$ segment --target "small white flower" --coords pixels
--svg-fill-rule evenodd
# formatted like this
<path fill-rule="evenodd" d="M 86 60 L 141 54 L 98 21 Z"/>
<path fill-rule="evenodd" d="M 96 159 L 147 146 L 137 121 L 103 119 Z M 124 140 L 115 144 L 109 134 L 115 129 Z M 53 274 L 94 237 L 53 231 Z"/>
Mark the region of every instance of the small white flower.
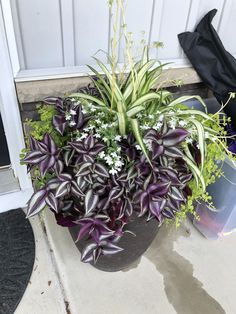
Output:
<path fill-rule="evenodd" d="M 84 132 L 89 132 L 89 128 L 87 127 L 88 128 L 84 128 Z"/>
<path fill-rule="evenodd" d="M 70 112 L 70 114 L 74 116 L 75 114 L 76 116 L 76 111 L 73 109 L 71 109 Z"/>
<path fill-rule="evenodd" d="M 76 105 L 80 105 L 81 103 L 82 102 L 78 101 L 77 100 Z"/>
<path fill-rule="evenodd" d="M 74 102 L 77 100 L 75 98 L 71 98 L 71 101 Z"/>
<path fill-rule="evenodd" d="M 96 126 L 92 125 L 88 127 L 89 130 L 93 130 L 95 127 Z"/>
<path fill-rule="evenodd" d="M 207 132 L 205 132 L 205 137 L 206 139 L 209 138 L 209 133 Z"/>
<path fill-rule="evenodd" d="M 65 119 L 68 121 L 71 120 L 71 117 L 70 113 L 67 112 L 65 115 Z"/>
<path fill-rule="evenodd" d="M 115 161 L 115 166 L 116 170 L 118 167 L 120 170 L 120 168 L 123 164 L 124 163 L 120 160 L 116 160 L 118 161 Z"/>
<path fill-rule="evenodd" d="M 109 165 L 113 165 L 114 163 L 112 158 L 110 158 L 112 157 L 108 155 L 103 158 L 105 159 L 107 164 Z"/>
<path fill-rule="evenodd" d="M 153 116 L 155 115 L 152 114 L 148 115 L 149 120 L 150 119 L 153 119 L 155 117 Z"/>
<path fill-rule="evenodd" d="M 113 152 L 112 151 L 111 156 L 115 158 L 118 157 L 118 156 L 116 152 Z"/>
<path fill-rule="evenodd" d="M 116 135 L 115 138 L 116 141 L 120 142 L 121 140 L 121 136 L 120 135 Z"/>
<path fill-rule="evenodd" d="M 102 136 L 98 133 L 95 133 L 94 136 L 95 138 L 100 139 L 101 137 Z"/>
<path fill-rule="evenodd" d="M 98 119 L 97 119 L 94 121 L 98 124 L 101 124 L 101 121 Z"/>
<path fill-rule="evenodd" d="M 92 112 L 95 112 L 96 110 L 97 109 L 93 107 L 89 110 Z"/>
<path fill-rule="evenodd" d="M 72 120 L 69 124 L 69 126 L 71 126 L 72 127 L 76 125 L 77 124 L 73 121 Z"/>
<path fill-rule="evenodd" d="M 180 122 L 179 120 L 179 124 L 182 128 L 183 127 L 187 125 L 187 122 L 183 120 L 181 120 Z"/>
<path fill-rule="evenodd" d="M 101 152 L 97 155 L 101 158 L 104 158 L 106 156 L 104 151 Z"/>
<path fill-rule="evenodd" d="M 82 133 L 80 138 L 83 139 L 87 138 L 88 136 L 88 134 L 86 133 Z"/>
<path fill-rule="evenodd" d="M 103 139 L 104 142 L 107 142 L 108 140 L 105 136 Z"/>
<path fill-rule="evenodd" d="M 123 139 L 127 139 L 127 135 L 123 135 Z"/>
<path fill-rule="evenodd" d="M 135 145 L 136 149 L 141 151 L 142 150 L 140 146 L 141 145 L 136 144 L 138 145 Z"/>
<path fill-rule="evenodd" d="M 115 169 L 113 168 L 109 170 L 109 173 L 113 175 L 117 174 L 119 172 Z"/>
<path fill-rule="evenodd" d="M 83 106 L 82 108 L 82 113 L 86 114 L 87 112 L 87 111 Z"/>

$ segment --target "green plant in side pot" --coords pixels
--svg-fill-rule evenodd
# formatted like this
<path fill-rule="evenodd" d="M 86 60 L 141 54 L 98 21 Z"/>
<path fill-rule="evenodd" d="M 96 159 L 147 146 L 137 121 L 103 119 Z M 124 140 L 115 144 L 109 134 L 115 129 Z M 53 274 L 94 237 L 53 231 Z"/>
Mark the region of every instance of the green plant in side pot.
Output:
<path fill-rule="evenodd" d="M 225 157 L 225 133 L 218 114 L 212 115 L 189 108 L 182 103 L 195 97 L 205 107 L 204 103 L 199 96 L 184 96 L 174 100 L 171 93 L 162 89 L 155 90 L 156 84 L 161 75 L 162 67 L 156 60 L 150 60 L 148 56 L 149 49 L 145 46 L 141 60 L 135 63 L 129 62 L 129 70 L 125 77 L 117 74 L 116 63 L 111 56 L 111 70 L 97 58 L 96 62 L 100 70 L 90 67 L 94 74 L 92 85 L 68 97 L 48 97 L 39 111 L 44 122 L 28 122 L 32 129 L 28 147 L 23 160 L 32 172 L 36 188 L 36 192 L 29 201 L 27 215 L 31 217 L 48 208 L 54 213 L 57 223 L 62 226 L 69 227 L 82 252 L 81 261 L 100 264 L 100 268 L 108 270 L 117 270 L 124 267 L 142 254 L 153 239 L 160 225 L 166 220 L 175 220 L 177 224 L 184 218 L 187 212 L 193 212 L 193 202 L 201 199 L 210 200 L 205 187 L 221 174 L 220 168 L 215 161 Z M 106 261 L 115 264 L 117 259 L 119 265 L 115 268 L 105 267 Z M 130 251 L 135 249 L 135 238 L 138 249 L 136 254 Z M 150 229 L 151 235 L 146 237 Z"/>

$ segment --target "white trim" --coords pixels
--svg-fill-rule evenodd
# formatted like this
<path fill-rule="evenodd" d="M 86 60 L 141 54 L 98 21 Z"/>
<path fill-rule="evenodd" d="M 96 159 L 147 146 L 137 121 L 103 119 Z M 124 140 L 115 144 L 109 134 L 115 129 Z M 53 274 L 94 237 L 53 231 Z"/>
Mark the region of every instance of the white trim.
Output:
<path fill-rule="evenodd" d="M 25 207 L 33 192 L 33 189 L 28 189 L 26 190 L 20 191 L 3 195 L 0 196 L 0 213 L 10 210 L 18 208 L 22 208 Z"/>
<path fill-rule="evenodd" d="M 5 28 L 2 9 L 2 5 L 0 3 L 0 62 L 1 66 L 0 77 L 0 110 L 2 118 L 8 146 L 11 164 L 14 174 L 19 180 L 20 189 L 23 190 L 32 188 L 32 184 L 29 176 L 27 172 L 26 166 L 20 165 L 20 160 L 19 155 L 21 151 L 25 146 L 21 120 L 20 117 L 18 102 L 16 94 L 15 86 L 12 69 L 8 47 L 6 37 Z"/>
<path fill-rule="evenodd" d="M 92 74 L 92 72 L 86 67 L 88 66 L 74 66 L 70 67 L 49 68 L 45 69 L 25 70 L 23 70 L 19 71 L 15 77 L 15 82 L 17 83 L 21 82 L 34 81 L 48 80 L 65 78 L 80 77 L 85 77 Z M 191 66 L 187 59 L 183 58 L 181 59 L 174 59 L 160 60 L 161 63 L 170 63 L 169 65 L 165 67 L 165 69 L 170 68 L 178 68 L 191 67 Z M 92 66 L 98 70 L 100 70 L 94 65 Z M 122 68 L 123 64 L 120 64 L 120 68 Z"/>
<path fill-rule="evenodd" d="M 18 73 L 20 69 L 20 65 L 16 40 L 13 23 L 12 13 L 11 4 L 9 0 L 2 0 L 2 7 L 4 22 L 7 39 L 10 56 L 12 67 L 13 72 L 14 76 Z"/>

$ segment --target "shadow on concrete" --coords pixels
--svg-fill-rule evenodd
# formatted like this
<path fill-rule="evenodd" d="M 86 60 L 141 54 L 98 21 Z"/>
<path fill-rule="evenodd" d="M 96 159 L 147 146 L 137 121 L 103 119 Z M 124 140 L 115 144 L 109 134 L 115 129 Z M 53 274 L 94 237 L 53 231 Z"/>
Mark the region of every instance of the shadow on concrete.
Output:
<path fill-rule="evenodd" d="M 163 280 L 165 288 L 165 292 L 169 301 L 172 305 L 178 314 L 224 314 L 226 313 L 219 303 L 204 290 L 203 285 L 198 279 L 193 276 L 193 265 L 186 259 L 175 251 L 174 250 L 174 243 L 180 236 L 189 237 L 190 235 L 189 230 L 183 227 L 176 229 L 175 226 L 162 226 L 156 238 L 144 256 L 154 264 L 156 268 L 163 276 Z M 137 264 L 132 267 L 138 267 Z M 210 265 L 206 265 L 206 267 L 210 267 Z M 157 297 L 157 303 L 158 301 L 158 295 Z"/>

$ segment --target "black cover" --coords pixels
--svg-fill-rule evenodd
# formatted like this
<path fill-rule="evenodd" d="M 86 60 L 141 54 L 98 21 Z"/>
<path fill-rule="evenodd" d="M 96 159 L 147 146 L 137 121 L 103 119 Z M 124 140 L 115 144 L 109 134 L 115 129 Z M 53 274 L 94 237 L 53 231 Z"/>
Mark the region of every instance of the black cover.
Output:
<path fill-rule="evenodd" d="M 21 209 L 18 209 L 0 214 L 0 314 L 13 314 L 25 291 L 31 274 L 32 273 L 35 256 L 35 243 L 32 228 L 24 213 Z M 27 314 L 26 312 L 21 314 Z"/>
<path fill-rule="evenodd" d="M 229 97 L 229 92 L 236 92 L 236 60 L 230 53 L 226 51 L 216 31 L 211 23 L 218 10 L 214 9 L 207 13 L 197 26 L 194 32 L 185 32 L 178 35 L 180 44 L 196 71 L 204 82 L 213 92 L 218 101 L 219 102 L 225 104 Z M 227 115 L 231 117 L 232 123 L 236 128 L 236 99 L 231 99 L 230 103 L 223 109 Z"/>
<path fill-rule="evenodd" d="M 10 165 L 10 161 L 8 149 L 5 135 L 2 121 L 1 116 L 0 114 L 0 167 Z"/>

